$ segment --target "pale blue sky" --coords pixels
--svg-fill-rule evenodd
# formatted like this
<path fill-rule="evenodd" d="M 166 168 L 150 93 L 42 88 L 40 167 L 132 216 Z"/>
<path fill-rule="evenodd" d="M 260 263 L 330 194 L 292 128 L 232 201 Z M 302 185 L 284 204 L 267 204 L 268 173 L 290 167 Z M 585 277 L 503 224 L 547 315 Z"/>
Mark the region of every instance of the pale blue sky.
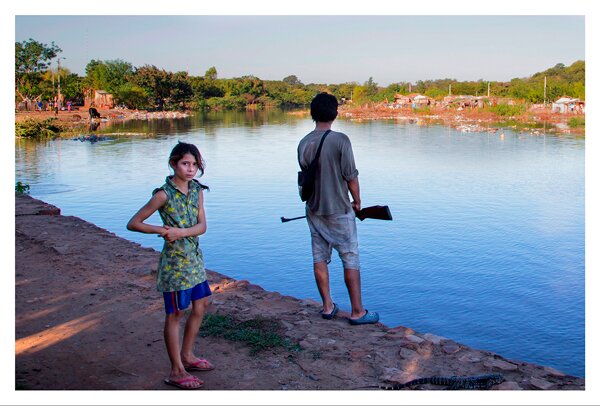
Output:
<path fill-rule="evenodd" d="M 149 64 L 171 71 L 186 71 L 192 75 L 202 75 L 211 66 L 216 66 L 220 79 L 252 74 L 266 80 L 279 80 L 294 73 L 303 83 L 340 83 L 354 81 L 361 83 L 372 77 L 380 86 L 395 82 L 447 78 L 462 80 L 492 80 L 505 81 L 517 77 L 525 77 L 560 63 L 567 65 L 585 57 L 585 17 L 560 15 L 548 16 L 490 15 L 451 16 L 372 16 L 367 15 L 341 16 L 310 16 L 290 15 L 268 16 L 114 16 L 37 16 L 16 14 L 15 19 L 15 41 L 32 39 L 49 44 L 52 40 L 63 49 L 61 64 L 77 74 L 84 74 L 85 65 L 92 59 L 108 60 L 122 59 L 138 66 Z"/>

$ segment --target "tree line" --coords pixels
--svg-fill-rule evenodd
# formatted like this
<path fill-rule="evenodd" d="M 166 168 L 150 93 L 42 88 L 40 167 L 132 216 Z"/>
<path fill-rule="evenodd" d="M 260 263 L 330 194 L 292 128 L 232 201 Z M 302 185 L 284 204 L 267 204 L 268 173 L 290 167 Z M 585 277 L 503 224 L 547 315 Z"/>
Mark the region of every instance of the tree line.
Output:
<path fill-rule="evenodd" d="M 392 101 L 395 94 L 420 93 L 435 99 L 441 99 L 448 94 L 482 96 L 487 95 L 488 85 L 492 96 L 513 98 L 529 103 L 540 103 L 544 101 L 544 79 L 546 79 L 546 100 L 551 101 L 563 96 L 585 99 L 585 61 L 577 61 L 568 67 L 560 63 L 551 68 L 526 78 L 515 78 L 508 82 L 492 81 L 458 81 L 454 79 L 420 80 L 415 83 L 397 82 L 384 87 L 377 84 L 372 77 L 363 83 L 351 82 L 336 84 L 303 84 L 296 75 L 290 75 L 280 80 L 264 80 L 252 75 L 226 79 L 219 77 L 216 67 L 209 68 L 203 76 L 193 76 L 185 72 L 170 72 L 153 65 L 135 66 L 123 60 L 91 60 L 86 67 L 84 76 L 79 76 L 60 64 L 62 49 L 53 42 L 49 45 L 31 39 L 15 43 L 15 103 L 25 100 L 51 100 L 56 96 L 58 83 L 65 100 L 71 100 L 75 104 L 83 104 L 85 94 L 92 90 L 104 90 L 112 94 L 117 104 L 136 109 L 161 110 L 188 110 L 261 108 L 270 107 L 295 108 L 308 106 L 316 93 L 326 91 L 333 94 L 340 100 L 351 100 L 355 105 Z"/>

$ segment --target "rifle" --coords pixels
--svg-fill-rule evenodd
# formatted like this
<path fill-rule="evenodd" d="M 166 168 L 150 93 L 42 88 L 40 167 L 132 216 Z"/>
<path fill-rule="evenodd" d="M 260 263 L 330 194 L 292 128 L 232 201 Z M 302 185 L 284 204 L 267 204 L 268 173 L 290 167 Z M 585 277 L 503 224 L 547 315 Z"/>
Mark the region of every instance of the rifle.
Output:
<path fill-rule="evenodd" d="M 388 206 L 387 205 L 383 206 L 378 205 L 376 206 L 372 206 L 361 209 L 360 211 L 356 213 L 356 217 L 362 221 L 367 218 L 377 219 L 382 220 L 392 220 L 392 216 Z M 307 216 L 302 216 L 298 217 L 290 218 L 281 217 L 281 222 L 287 222 L 299 219 L 305 218 Z"/>

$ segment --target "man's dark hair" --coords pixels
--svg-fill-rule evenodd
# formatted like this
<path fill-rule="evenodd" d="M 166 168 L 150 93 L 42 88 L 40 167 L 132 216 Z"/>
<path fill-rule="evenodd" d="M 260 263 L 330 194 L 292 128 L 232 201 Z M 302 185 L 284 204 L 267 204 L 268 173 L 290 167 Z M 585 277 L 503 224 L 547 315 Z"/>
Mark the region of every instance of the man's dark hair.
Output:
<path fill-rule="evenodd" d="M 310 107 L 311 115 L 312 119 L 316 122 L 329 122 L 335 120 L 338 114 L 337 110 L 338 106 L 338 102 L 335 96 L 332 95 L 325 92 L 323 92 L 316 95 L 312 101 Z"/>

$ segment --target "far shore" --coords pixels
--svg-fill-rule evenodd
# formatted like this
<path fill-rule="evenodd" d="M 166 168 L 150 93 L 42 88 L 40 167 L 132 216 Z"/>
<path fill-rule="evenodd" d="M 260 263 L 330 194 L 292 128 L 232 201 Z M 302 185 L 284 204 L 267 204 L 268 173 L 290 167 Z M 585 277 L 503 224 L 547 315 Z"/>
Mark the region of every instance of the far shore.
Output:
<path fill-rule="evenodd" d="M 463 132 L 500 132 L 506 129 L 536 135 L 547 134 L 564 134 L 585 135 L 585 125 L 572 126 L 569 121 L 574 118 L 585 121 L 585 115 L 564 114 L 553 112 L 548 109 L 539 109 L 529 110 L 518 116 L 502 117 L 484 109 L 472 108 L 459 109 L 436 106 L 420 109 L 414 109 L 407 107 L 396 109 L 387 107 L 383 105 L 368 105 L 362 106 L 342 105 L 339 110 L 339 118 L 354 121 L 379 120 L 394 120 L 400 123 L 415 123 L 421 125 L 442 125 L 451 127 Z M 53 112 L 49 111 L 22 111 L 15 113 L 15 122 L 21 122 L 25 120 L 33 120 L 40 121 L 52 119 L 62 128 L 62 132 L 67 133 L 80 132 L 86 134 L 90 132 L 90 118 L 86 108 L 80 106 L 79 110 Z M 144 110 L 118 109 L 98 109 L 102 119 L 94 119 L 94 123 L 104 125 L 135 119 L 140 120 L 149 120 L 183 118 L 196 113 L 189 111 L 182 112 L 162 111 L 149 112 Z M 308 109 L 288 111 L 288 114 L 310 117 Z"/>

